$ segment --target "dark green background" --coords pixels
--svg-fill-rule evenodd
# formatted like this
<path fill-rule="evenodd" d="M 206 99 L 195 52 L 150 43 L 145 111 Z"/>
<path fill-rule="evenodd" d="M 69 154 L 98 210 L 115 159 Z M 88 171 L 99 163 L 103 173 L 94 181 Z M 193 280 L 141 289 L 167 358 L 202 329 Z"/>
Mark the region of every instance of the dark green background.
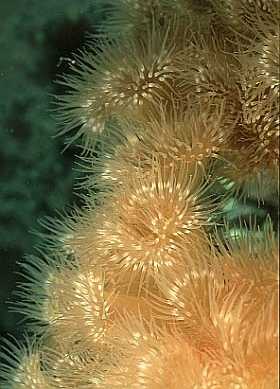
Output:
<path fill-rule="evenodd" d="M 63 153 L 64 138 L 53 138 L 57 131 L 56 123 L 51 112 L 53 99 L 50 95 L 64 92 L 54 82 L 55 78 L 68 70 L 68 58 L 72 52 L 83 46 L 87 37 L 86 32 L 95 32 L 97 20 L 97 11 L 93 0 L 0 0 L 0 179 L 0 336 L 14 335 L 19 338 L 23 332 L 23 326 L 19 324 L 20 317 L 8 310 L 9 300 L 13 299 L 12 292 L 21 278 L 16 272 L 20 270 L 15 261 L 22 259 L 24 255 L 33 253 L 38 240 L 37 236 L 29 232 L 35 229 L 40 231 L 39 219 L 46 215 L 55 216 L 55 210 L 61 210 L 77 201 L 73 193 L 73 185 L 75 174 L 74 157 L 79 151 L 73 146 Z"/>

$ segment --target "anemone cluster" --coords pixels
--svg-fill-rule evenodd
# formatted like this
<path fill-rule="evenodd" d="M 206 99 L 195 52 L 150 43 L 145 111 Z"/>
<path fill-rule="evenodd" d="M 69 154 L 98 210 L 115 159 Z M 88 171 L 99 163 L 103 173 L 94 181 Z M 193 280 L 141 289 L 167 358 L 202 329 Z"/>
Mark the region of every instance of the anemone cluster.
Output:
<path fill-rule="evenodd" d="M 106 20 L 86 48 L 73 58 L 70 73 L 58 81 L 66 86 L 66 93 L 57 97 L 57 115 L 62 127 L 61 133 L 70 135 L 68 142 L 81 141 L 83 149 L 80 163 L 85 177 L 78 185 L 85 190 L 83 205 L 57 220 L 45 219 L 47 233 L 37 256 L 28 257 L 21 265 L 27 281 L 19 286 L 15 309 L 26 315 L 29 335 L 23 345 L 8 340 L 1 353 L 6 362 L 1 367 L 2 387 L 14 389 L 90 388 L 105 389 L 276 389 L 278 377 L 278 251 L 277 226 L 268 215 L 261 225 L 253 216 L 246 223 L 241 217 L 239 229 L 233 230 L 223 215 L 229 202 L 255 199 L 259 208 L 269 200 L 277 204 L 279 148 L 279 47 L 280 3 L 276 0 L 110 0 L 104 5 Z"/>

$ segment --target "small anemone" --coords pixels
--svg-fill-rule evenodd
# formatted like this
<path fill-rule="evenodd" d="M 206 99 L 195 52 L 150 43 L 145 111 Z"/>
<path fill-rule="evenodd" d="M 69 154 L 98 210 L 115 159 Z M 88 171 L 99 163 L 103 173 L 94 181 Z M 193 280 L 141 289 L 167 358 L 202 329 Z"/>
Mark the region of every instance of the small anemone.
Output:
<path fill-rule="evenodd" d="M 136 43 L 130 39 L 121 43 L 116 39 L 111 42 L 104 39 L 100 47 L 93 52 L 83 52 L 76 57 L 75 63 L 72 67 L 73 75 L 65 76 L 60 82 L 68 89 L 65 94 L 57 97 L 58 103 L 58 119 L 63 127 L 61 134 L 79 128 L 73 139 L 83 135 L 90 139 L 103 132 L 107 122 L 112 116 L 133 117 L 145 117 L 147 111 L 156 110 L 161 101 L 173 100 L 177 93 L 174 84 L 180 76 L 175 64 L 175 60 L 181 40 L 174 40 L 174 35 L 178 34 L 176 20 L 171 20 L 166 29 L 155 30 L 155 26 L 151 26 Z"/>
<path fill-rule="evenodd" d="M 160 166 L 155 162 L 151 169 L 144 174 L 136 174 L 124 181 L 124 188 L 115 191 L 108 203 L 102 210 L 97 211 L 94 230 L 85 235 L 83 247 L 86 252 L 90 251 L 85 242 L 89 243 L 105 268 L 110 269 L 121 280 L 128 275 L 130 279 L 128 288 L 136 282 L 141 290 L 145 282 L 153 278 L 158 279 L 164 272 L 195 254 L 202 247 L 207 246 L 205 235 L 205 228 L 211 224 L 211 218 L 214 212 L 214 207 L 211 201 L 205 200 L 208 187 L 198 170 L 190 171 L 184 163 L 173 165 L 164 164 Z"/>

